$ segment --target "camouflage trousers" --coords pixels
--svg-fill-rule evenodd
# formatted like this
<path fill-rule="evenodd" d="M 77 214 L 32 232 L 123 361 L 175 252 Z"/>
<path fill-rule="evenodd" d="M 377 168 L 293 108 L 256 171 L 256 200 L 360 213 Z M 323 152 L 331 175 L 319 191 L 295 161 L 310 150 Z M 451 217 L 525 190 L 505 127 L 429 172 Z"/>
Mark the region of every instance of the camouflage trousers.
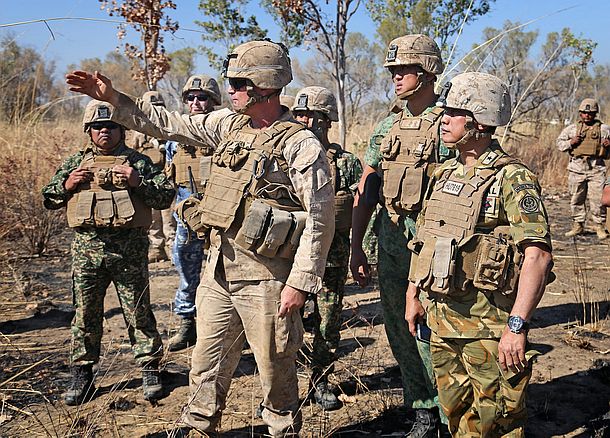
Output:
<path fill-rule="evenodd" d="M 176 232 L 176 222 L 172 215 L 171 209 L 160 210 L 152 209 L 152 222 L 149 231 L 150 249 L 162 250 L 164 251 L 168 248 L 172 248 Z"/>
<path fill-rule="evenodd" d="M 568 187 L 571 197 L 570 204 L 573 222 L 586 222 L 586 200 L 589 199 L 589 209 L 592 219 L 595 224 L 601 224 L 605 223 L 606 215 L 606 208 L 601 205 L 602 192 L 605 181 L 605 176 L 606 170 L 604 166 L 591 166 L 591 169 L 585 169 L 580 173 L 570 171 L 568 175 Z"/>
<path fill-rule="evenodd" d="M 156 327 L 156 321 L 150 306 L 150 297 L 147 254 L 149 245 L 146 229 L 98 229 L 82 231 L 77 230 L 72 245 L 72 282 L 73 302 L 76 312 L 71 325 L 72 340 L 71 363 L 79 365 L 96 364 L 99 359 L 103 329 L 104 299 L 107 289 L 111 282 L 115 285 L 133 352 L 137 363 L 141 365 L 161 357 L 162 347 L 161 339 Z"/>
<path fill-rule="evenodd" d="M 379 249 L 378 271 L 380 294 L 384 317 L 385 329 L 392 352 L 398 363 L 401 372 L 404 402 L 405 406 L 415 408 L 432 408 L 439 405 L 428 344 L 417 341 L 410 333 L 405 319 L 406 293 L 408 282 L 408 274 L 410 263 L 410 252 L 405 248 L 404 253 L 397 255 L 390 255 L 380 244 Z"/>
<path fill-rule="evenodd" d="M 519 438 L 524 437 L 524 426 L 527 419 L 525 400 L 526 391 L 531 374 L 531 365 L 523 372 L 516 374 L 502 373 L 498 364 L 498 339 L 463 339 L 441 338 L 432 333 L 431 352 L 437 381 L 440 403 L 449 420 L 449 427 L 453 436 L 468 437 L 504 437 Z"/>
<path fill-rule="evenodd" d="M 260 376 L 263 398 L 262 418 L 269 428 L 269 434 L 273 437 L 283 437 L 298 434 L 301 427 L 301 416 L 296 369 L 296 355 L 303 342 L 303 327 L 299 311 L 294 311 L 285 317 L 276 316 L 284 283 L 276 280 L 226 282 L 220 268 L 215 270 L 216 261 L 211 258 L 206 266 L 196 297 L 197 308 L 206 310 L 197 314 L 197 341 L 192 356 L 192 367 L 189 375 L 190 395 L 185 423 L 201 432 L 208 433 L 214 432 L 221 419 L 232 378 L 240 359 L 245 340 L 247 340 L 254 355 Z M 252 399 L 252 410 L 257 409 L 259 399 Z"/>
<path fill-rule="evenodd" d="M 314 333 L 313 348 L 311 354 L 312 377 L 314 381 L 332 371 L 332 365 L 335 359 L 335 355 L 340 339 L 341 315 L 345 284 L 347 277 L 348 265 L 338 267 L 327 267 L 323 279 L 323 287 L 319 294 L 314 295 L 314 310 L 313 314 L 314 322 Z"/>

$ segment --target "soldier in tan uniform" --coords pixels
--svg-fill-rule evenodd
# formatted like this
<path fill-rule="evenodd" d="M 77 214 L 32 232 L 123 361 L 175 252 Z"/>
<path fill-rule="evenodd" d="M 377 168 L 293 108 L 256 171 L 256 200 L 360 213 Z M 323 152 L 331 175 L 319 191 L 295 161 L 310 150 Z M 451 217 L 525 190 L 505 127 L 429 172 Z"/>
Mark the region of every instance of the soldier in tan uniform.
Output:
<path fill-rule="evenodd" d="M 268 41 L 253 41 L 238 46 L 225 60 L 224 76 L 229 80 L 228 92 L 236 113 L 222 110 L 194 116 L 186 116 L 147 106 L 141 110 L 126 96 L 114 90 L 108 78 L 78 71 L 66 76 L 72 90 L 85 93 L 112 102 L 118 109 L 116 119 L 149 135 L 192 144 L 216 144 L 210 175 L 203 198 L 189 216 L 190 223 L 211 229 L 210 248 L 201 284 L 197 293 L 197 308 L 206 310 L 197 314 L 197 343 L 193 353 L 190 377 L 191 396 L 184 420 L 189 426 L 205 433 L 213 433 L 219 424 L 233 373 L 239 361 L 244 340 L 248 341 L 257 362 L 263 391 L 263 419 L 273 437 L 297 434 L 301 427 L 295 359 L 302 342 L 303 329 L 299 311 L 308 293 L 317 293 L 321 290 L 326 258 L 334 232 L 334 194 L 329 165 L 324 149 L 315 135 L 293 119 L 279 103 L 279 93 L 292 79 L 290 60 L 284 46 Z"/>
<path fill-rule="evenodd" d="M 528 323 L 543 294 L 552 262 L 548 219 L 536 177 L 519 160 L 508 155 L 492 137 L 496 127 L 505 125 L 509 121 L 511 108 L 508 88 L 497 77 L 483 73 L 473 72 L 458 75 L 447 85 L 438 102 L 446 108 L 442 120 L 442 138 L 445 144 L 459 151 L 459 156 L 442 164 L 433 174 L 433 184 L 417 224 L 417 234 L 410 246 L 415 252 L 411 265 L 406 317 L 412 335 L 427 322 L 432 331 L 430 346 L 440 403 L 449 420 L 452 436 L 523 437 L 526 418 L 525 395 L 531 372 L 531 356 L 527 341 Z M 427 293 L 425 313 L 419 298 L 420 290 Z"/>
<path fill-rule="evenodd" d="M 601 204 L 601 194 L 605 179 L 606 170 L 604 159 L 609 158 L 610 138 L 610 128 L 595 117 L 599 111 L 599 104 L 593 99 L 584 99 L 579 106 L 579 121 L 566 127 L 561 133 L 557 140 L 557 146 L 560 151 L 569 153 L 570 157 L 568 167 L 568 187 L 571 197 L 570 203 L 572 212 L 573 226 L 564 236 L 573 237 L 584 233 L 586 218 L 586 199 L 589 198 L 589 208 L 597 236 L 601 240 L 607 239 L 608 235 L 605 228 L 606 210 Z"/>
<path fill-rule="evenodd" d="M 176 334 L 169 339 L 168 351 L 179 351 L 194 345 L 196 341 L 196 292 L 199 285 L 204 257 L 205 232 L 200 237 L 175 215 L 177 226 L 172 253 L 172 260 L 179 275 L 179 283 L 175 294 L 174 311 L 181 322 Z M 210 144 L 204 147 L 169 141 L 166 145 L 166 172 L 174 183 L 176 188 L 176 206 L 197 192 L 198 197 L 202 195 L 209 173 L 214 146 Z M 216 80 L 206 75 L 197 74 L 189 77 L 182 90 L 182 101 L 188 108 L 189 115 L 206 114 L 214 110 L 214 106 L 221 104 L 221 94 Z"/>
<path fill-rule="evenodd" d="M 150 263 L 169 260 L 168 255 L 173 245 L 176 223 L 172 215 L 171 209 L 152 210 L 152 221 L 149 231 L 149 235 L 150 245 L 148 257 Z M 165 165 L 165 141 L 152 138 L 140 133 L 135 132 L 132 138 L 132 144 L 134 149 L 151 158 L 153 165 L 161 167 L 163 169 Z M 165 102 L 160 92 L 156 91 L 147 91 L 142 96 L 143 100 L 153 105 L 165 106 Z"/>

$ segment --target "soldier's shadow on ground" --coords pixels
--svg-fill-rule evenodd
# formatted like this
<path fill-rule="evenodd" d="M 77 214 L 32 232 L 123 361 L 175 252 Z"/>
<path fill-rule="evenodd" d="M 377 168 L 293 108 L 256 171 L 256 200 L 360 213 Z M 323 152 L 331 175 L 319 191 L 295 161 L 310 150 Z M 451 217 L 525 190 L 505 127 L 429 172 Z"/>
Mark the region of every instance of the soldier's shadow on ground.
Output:
<path fill-rule="evenodd" d="M 74 311 L 71 306 L 53 307 L 43 312 L 38 312 L 31 316 L 26 318 L 15 320 L 11 320 L 0 323 L 0 333 L 5 334 L 19 334 L 31 331 L 58 328 L 65 327 L 69 327 L 74 315 Z"/>
<path fill-rule="evenodd" d="M 567 303 L 558 305 L 538 308 L 534 314 L 531 323 L 531 328 L 543 328 L 555 325 L 575 324 L 583 321 L 583 304 L 579 303 Z M 600 310 L 595 314 L 599 315 L 599 320 L 603 320 L 610 315 L 610 301 L 602 301 L 594 303 L 586 303 L 587 312 L 585 323 L 591 323 L 591 308 L 596 308 Z"/>
<path fill-rule="evenodd" d="M 584 426 L 588 431 L 583 433 L 578 437 L 603 437 L 610 436 L 610 412 L 609 408 L 610 394 L 610 360 L 597 360 L 592 369 L 561 377 L 543 384 L 532 383 L 528 390 L 528 410 L 529 420 L 525 436 L 532 437 L 562 436 Z"/>

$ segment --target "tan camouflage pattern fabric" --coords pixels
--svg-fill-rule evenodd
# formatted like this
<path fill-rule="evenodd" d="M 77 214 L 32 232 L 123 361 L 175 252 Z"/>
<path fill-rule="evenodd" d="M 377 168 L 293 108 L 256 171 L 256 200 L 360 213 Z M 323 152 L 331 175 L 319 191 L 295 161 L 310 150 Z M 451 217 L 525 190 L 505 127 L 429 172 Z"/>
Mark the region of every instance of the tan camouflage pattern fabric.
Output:
<path fill-rule="evenodd" d="M 484 232 L 500 226 L 510 225 L 510 233 L 516 244 L 539 242 L 551 247 L 551 240 L 549 232 L 548 216 L 541 197 L 541 189 L 534 174 L 523 165 L 509 164 L 503 168 L 498 179 L 489 189 L 485 197 L 475 232 Z M 450 299 L 442 300 L 434 300 L 435 294 L 429 294 L 432 300 L 428 309 L 428 323 L 438 336 L 452 338 L 499 338 L 505 326 L 515 298 L 496 292 L 490 292 L 471 289 L 466 291 L 450 291 Z M 473 173 L 490 165 L 486 163 L 490 154 L 506 154 L 495 139 L 491 145 L 480 157 L 473 167 L 468 170 L 456 159 L 449 160 L 442 165 L 437 174 L 441 174 L 442 170 L 453 169 L 452 180 L 466 179 L 466 172 Z M 418 225 L 423 223 L 425 210 L 420 214 Z"/>
<path fill-rule="evenodd" d="M 437 383 L 440 403 L 449 420 L 449 429 L 454 437 L 495 437 L 518 438 L 524 437 L 524 426 L 527 419 L 527 410 L 525 406 L 526 391 L 531 374 L 531 364 L 522 372 L 517 374 L 501 372 L 498 363 L 498 339 L 458 339 L 440 338 L 433 333 L 430 346 Z"/>

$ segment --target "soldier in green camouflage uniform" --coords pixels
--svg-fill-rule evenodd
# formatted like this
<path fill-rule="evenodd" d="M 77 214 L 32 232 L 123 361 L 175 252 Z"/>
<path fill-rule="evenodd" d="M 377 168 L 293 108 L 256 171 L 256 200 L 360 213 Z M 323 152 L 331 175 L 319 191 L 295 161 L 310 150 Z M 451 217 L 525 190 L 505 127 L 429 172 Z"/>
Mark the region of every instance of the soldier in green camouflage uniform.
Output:
<path fill-rule="evenodd" d="M 399 144 L 401 149 L 415 149 L 420 141 L 413 138 L 408 142 L 393 139 L 391 131 L 409 121 L 420 127 L 428 117 L 432 117 L 434 121 L 430 138 L 424 143 L 432 149 L 428 165 L 443 161 L 453 155 L 440 141 L 440 120 L 439 111 L 435 106 L 437 96 L 434 91 L 435 77 L 443 71 L 440 50 L 434 41 L 423 35 L 407 35 L 390 42 L 385 64 L 392 75 L 397 96 L 406 103 L 401 111 L 389 116 L 379 123 L 373 133 L 364 159 L 365 167 L 356 196 L 352 235 L 352 253 L 351 268 L 353 277 L 363 286 L 370 280 L 369 263 L 363 249 L 363 236 L 376 205 L 375 195 L 380 192 L 384 198 L 387 185 L 379 190 L 381 173 L 392 174 L 386 169 L 402 157 L 385 157 L 381 150 L 384 143 Z M 415 410 L 415 422 L 408 436 L 415 438 L 435 437 L 439 426 L 438 402 L 428 345 L 417 342 L 410 334 L 405 319 L 405 294 L 408 284 L 410 254 L 406 245 L 415 233 L 415 220 L 420 208 L 410 208 L 392 219 L 387 202 L 381 199 L 382 206 L 377 215 L 374 227 L 378 237 L 378 279 L 386 333 L 394 356 L 400 368 L 403 387 L 404 405 Z M 425 190 L 425 180 L 417 196 L 422 197 Z M 399 104 L 393 106 L 392 113 L 401 108 Z M 402 191 L 407 191 L 407 185 L 403 185 Z"/>
<path fill-rule="evenodd" d="M 442 123 L 442 137 L 445 144 L 460 151 L 459 157 L 445 162 L 433 173 L 433 184 L 417 224 L 417 234 L 412 247 L 418 255 L 413 257 L 409 276 L 411 281 L 407 295 L 407 318 L 411 333 L 416 334 L 417 325 L 426 322 L 432 330 L 431 351 L 441 405 L 449 420 L 452 436 L 523 437 L 526 418 L 525 393 L 531 374 L 531 358 L 536 353 L 527 349 L 527 324 L 543 294 L 552 261 L 548 219 L 536 177 L 518 160 L 509 156 L 492 137 L 496 127 L 505 125 L 510 120 L 511 108 L 508 88 L 495 76 L 477 72 L 457 75 L 446 88 L 440 100 L 445 107 Z M 426 292 L 425 313 L 419 298 L 419 289 Z"/>
<path fill-rule="evenodd" d="M 92 367 L 99 360 L 103 325 L 103 303 L 107 287 L 112 282 L 116 287 L 136 362 L 143 367 L 143 387 L 145 399 L 158 399 L 162 393 L 158 369 L 158 362 L 162 353 L 161 340 L 150 305 L 150 297 L 147 254 L 149 246 L 147 231 L 151 218 L 150 208 L 163 209 L 170 205 L 174 195 L 173 187 L 158 167 L 154 167 L 149 158 L 127 147 L 124 142 L 126 129 L 110 120 L 112 106 L 92 100 L 85 111 L 84 128 L 91 138 L 90 144 L 64 161 L 51 180 L 42 190 L 45 208 L 52 209 L 67 207 L 68 224 L 76 231 L 72 245 L 72 292 L 76 312 L 71 327 L 72 336 L 71 363 L 72 376 L 71 387 L 63 396 L 67 405 L 76 405 L 88 399 L 94 393 Z"/>
<path fill-rule="evenodd" d="M 331 172 L 334 181 L 336 217 L 335 224 L 335 232 L 327 259 L 322 291 L 313 296 L 314 304 L 314 339 L 311 357 L 313 397 L 317 404 L 326 410 L 338 409 L 342 405 L 328 385 L 327 377 L 333 370 L 334 356 L 340 340 L 341 313 L 350 252 L 350 234 L 353 194 L 362 173 L 362 167 L 359 159 L 336 144 L 329 142 L 328 133 L 332 123 L 338 121 L 337 107 L 334 95 L 327 88 L 312 86 L 300 90 L 291 109 L 296 119 L 305 124 L 318 138 L 324 147 L 331 166 Z"/>

